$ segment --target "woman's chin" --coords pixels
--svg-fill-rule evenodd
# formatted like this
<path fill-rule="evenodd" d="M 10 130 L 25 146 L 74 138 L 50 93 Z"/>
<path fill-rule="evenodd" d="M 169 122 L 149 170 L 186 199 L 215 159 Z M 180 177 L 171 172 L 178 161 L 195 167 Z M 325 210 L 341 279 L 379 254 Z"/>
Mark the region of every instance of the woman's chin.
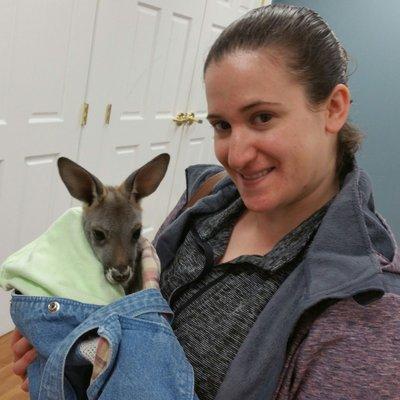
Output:
<path fill-rule="evenodd" d="M 262 213 L 272 211 L 276 206 L 276 202 L 271 199 L 265 197 L 265 196 L 261 197 L 257 196 L 247 196 L 246 194 L 242 194 L 244 195 L 241 195 L 243 201 L 246 207 L 249 211 Z"/>

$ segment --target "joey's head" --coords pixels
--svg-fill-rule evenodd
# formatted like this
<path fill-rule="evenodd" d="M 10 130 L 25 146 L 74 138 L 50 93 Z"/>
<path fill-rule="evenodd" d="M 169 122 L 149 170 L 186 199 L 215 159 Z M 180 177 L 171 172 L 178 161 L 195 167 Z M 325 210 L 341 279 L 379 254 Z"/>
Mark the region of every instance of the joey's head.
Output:
<path fill-rule="evenodd" d="M 107 280 L 113 284 L 121 284 L 126 291 L 132 284 L 137 272 L 138 243 L 142 226 L 142 210 L 140 204 L 140 200 L 154 192 L 157 188 L 165 175 L 169 161 L 169 155 L 165 153 L 158 156 L 134 172 L 119 186 L 104 186 L 99 179 L 74 162 L 64 157 L 59 158 L 58 165 L 60 175 L 70 194 L 75 198 L 83 202 L 83 229 L 89 243 L 97 259 L 102 263 Z"/>

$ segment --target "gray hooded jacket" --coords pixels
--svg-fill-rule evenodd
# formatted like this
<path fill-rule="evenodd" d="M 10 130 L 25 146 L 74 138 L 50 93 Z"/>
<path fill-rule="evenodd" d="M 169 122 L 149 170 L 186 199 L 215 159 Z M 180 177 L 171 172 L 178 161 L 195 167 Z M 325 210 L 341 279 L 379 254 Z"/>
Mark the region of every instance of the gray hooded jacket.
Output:
<path fill-rule="evenodd" d="M 387 260 L 393 260 L 397 247 L 394 237 L 385 221 L 375 210 L 371 181 L 364 171 L 356 165 L 345 177 L 342 188 L 330 206 L 303 260 L 283 283 L 261 313 L 243 343 L 229 369 L 217 395 L 216 400 L 262 400 L 271 399 L 276 389 L 285 360 L 288 341 L 300 317 L 312 307 L 326 300 L 338 300 L 352 297 L 360 304 L 364 305 L 382 297 L 385 292 L 400 295 L 400 275 L 394 271 L 382 271 L 377 254 L 383 255 Z M 236 189 L 231 179 L 227 177 L 218 183 L 211 194 L 201 199 L 193 206 L 184 210 L 167 226 L 161 231 L 156 243 L 156 247 L 163 269 L 170 264 L 187 231 L 193 217 L 221 210 L 222 198 L 235 198 Z M 187 182 L 186 199 L 190 198 L 205 179 L 221 170 L 218 166 L 197 165 L 188 168 L 186 172 Z"/>

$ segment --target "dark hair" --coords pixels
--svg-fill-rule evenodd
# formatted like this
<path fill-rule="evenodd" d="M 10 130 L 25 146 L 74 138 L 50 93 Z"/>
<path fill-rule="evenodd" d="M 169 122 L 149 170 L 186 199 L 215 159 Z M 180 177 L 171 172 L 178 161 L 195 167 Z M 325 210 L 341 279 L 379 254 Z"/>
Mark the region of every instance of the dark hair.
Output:
<path fill-rule="evenodd" d="M 281 4 L 276 4 L 257 8 L 247 13 L 227 27 L 216 40 L 209 52 L 204 65 L 204 75 L 211 61 L 217 62 L 225 56 L 238 50 L 255 50 L 268 47 L 284 52 L 286 59 L 287 70 L 295 79 L 305 87 L 306 94 L 309 105 L 313 108 L 323 103 L 329 96 L 336 85 L 340 83 L 347 85 L 348 79 L 348 73 L 347 66 L 349 58 L 347 53 L 327 24 L 318 13 L 305 7 L 300 7 Z M 340 179 L 353 167 L 355 154 L 359 149 L 364 136 L 356 126 L 347 121 L 343 126 L 339 133 L 337 153 L 337 173 Z"/>

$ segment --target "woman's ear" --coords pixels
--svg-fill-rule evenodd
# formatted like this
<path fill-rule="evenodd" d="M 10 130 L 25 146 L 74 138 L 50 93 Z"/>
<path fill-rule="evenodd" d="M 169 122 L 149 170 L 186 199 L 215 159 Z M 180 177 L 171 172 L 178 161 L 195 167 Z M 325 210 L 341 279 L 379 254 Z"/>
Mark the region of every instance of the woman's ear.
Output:
<path fill-rule="evenodd" d="M 351 96 L 350 92 L 347 86 L 343 84 L 337 84 L 333 90 L 326 104 L 326 131 L 332 133 L 338 133 L 345 123 L 347 121 L 350 108 Z"/>

